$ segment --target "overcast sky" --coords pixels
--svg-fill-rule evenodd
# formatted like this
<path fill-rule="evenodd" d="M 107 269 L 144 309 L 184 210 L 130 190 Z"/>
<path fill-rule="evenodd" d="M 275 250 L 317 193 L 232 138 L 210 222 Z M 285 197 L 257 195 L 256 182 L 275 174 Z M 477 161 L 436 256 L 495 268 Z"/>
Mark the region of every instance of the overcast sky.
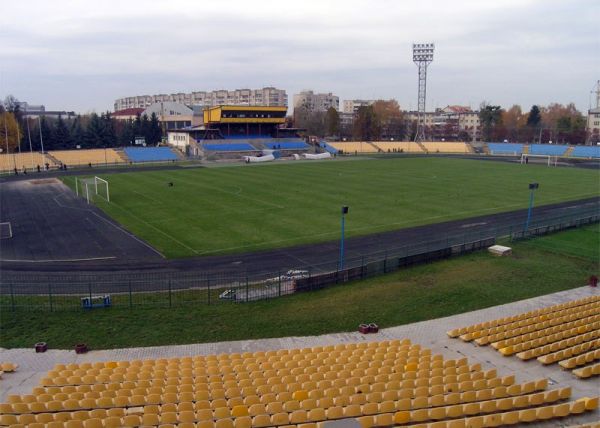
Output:
<path fill-rule="evenodd" d="M 0 6 L 0 97 L 11 94 L 32 104 L 45 104 L 47 109 L 74 110 L 78 112 L 111 110 L 116 98 L 135 95 L 273 86 L 286 90 L 291 104 L 293 94 L 305 88 L 337 94 L 341 99 L 397 99 L 403 109 L 417 108 L 417 68 L 412 62 L 412 42 L 435 42 L 435 59 L 428 71 L 427 109 L 453 104 L 477 106 L 484 100 L 507 107 L 516 103 L 528 110 L 532 104 L 575 103 L 580 110 L 588 110 L 591 91 L 600 76 L 600 2 L 596 0 L 462 0 L 444 1 L 422 0 L 333 0 L 305 1 L 189 0 L 15 1 L 3 0 Z"/>

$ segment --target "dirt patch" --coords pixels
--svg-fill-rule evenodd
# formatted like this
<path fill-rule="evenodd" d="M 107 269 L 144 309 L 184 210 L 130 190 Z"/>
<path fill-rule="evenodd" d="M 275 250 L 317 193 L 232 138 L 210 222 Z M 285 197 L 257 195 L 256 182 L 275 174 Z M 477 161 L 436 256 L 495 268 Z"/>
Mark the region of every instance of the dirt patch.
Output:
<path fill-rule="evenodd" d="M 55 178 L 49 178 L 45 179 L 40 179 L 30 180 L 27 182 L 33 185 L 55 184 L 59 184 L 62 182 L 61 181 Z"/>

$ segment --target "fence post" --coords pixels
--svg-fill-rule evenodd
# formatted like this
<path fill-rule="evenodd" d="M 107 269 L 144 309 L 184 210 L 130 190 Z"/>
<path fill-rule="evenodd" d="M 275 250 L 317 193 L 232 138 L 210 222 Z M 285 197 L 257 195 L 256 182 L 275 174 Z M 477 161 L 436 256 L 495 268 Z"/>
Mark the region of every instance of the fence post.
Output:
<path fill-rule="evenodd" d="M 281 272 L 279 269 L 278 274 L 278 296 L 281 297 Z"/>
<path fill-rule="evenodd" d="M 387 250 L 385 251 L 384 264 L 384 274 L 387 273 Z"/>
<path fill-rule="evenodd" d="M 364 261 L 364 255 L 362 255 L 361 262 L 361 279 L 364 279 L 364 266 L 365 268 Z"/>
<path fill-rule="evenodd" d="M 246 302 L 250 301 L 249 300 L 249 288 L 248 277 L 246 273 Z"/>
<path fill-rule="evenodd" d="M 208 305 L 211 305 L 211 294 L 210 283 L 210 279 L 211 278 L 207 277 L 207 281 L 208 297 Z"/>
<path fill-rule="evenodd" d="M 129 308 L 132 309 L 132 291 L 131 280 L 128 281 L 129 297 Z"/>
<path fill-rule="evenodd" d="M 92 305 L 92 289 L 91 282 L 88 282 L 88 286 L 89 298 L 90 305 Z"/>
<path fill-rule="evenodd" d="M 169 308 L 173 307 L 172 306 L 172 298 L 171 285 L 171 281 L 169 278 L 168 283 L 168 290 L 169 304 Z"/>
<path fill-rule="evenodd" d="M 48 289 L 49 301 L 50 311 L 53 312 L 53 302 L 52 297 L 51 282 L 48 282 Z"/>
<path fill-rule="evenodd" d="M 12 311 L 15 311 L 15 306 L 14 295 L 13 284 L 11 281 L 10 286 L 11 303 L 11 307 Z"/>

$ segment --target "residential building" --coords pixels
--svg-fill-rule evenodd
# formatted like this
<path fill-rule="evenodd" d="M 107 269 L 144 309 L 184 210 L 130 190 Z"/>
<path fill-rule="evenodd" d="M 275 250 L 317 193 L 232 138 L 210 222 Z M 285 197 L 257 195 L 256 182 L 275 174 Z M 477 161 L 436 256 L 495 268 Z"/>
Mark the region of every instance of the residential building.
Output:
<path fill-rule="evenodd" d="M 426 133 L 426 137 L 434 141 L 447 140 L 467 140 L 476 141 L 480 139 L 480 127 L 479 112 L 471 110 L 471 107 L 453 105 L 441 109 L 437 109 L 433 112 L 426 112 L 424 118 Z M 407 112 L 406 117 L 407 122 L 412 123 L 418 120 L 418 112 L 417 111 Z"/>
<path fill-rule="evenodd" d="M 355 114 L 361 106 L 362 107 L 363 107 L 371 105 L 376 101 L 374 100 L 361 100 L 355 99 L 357 100 L 344 100 L 343 103 L 342 112 L 345 113 Z"/>
<path fill-rule="evenodd" d="M 199 125 L 202 121 L 201 116 L 194 116 L 193 110 L 189 108 L 185 105 L 180 103 L 172 102 L 171 101 L 154 103 L 143 111 L 142 115 L 152 116 L 152 114 L 156 114 L 163 127 L 163 130 L 169 131 Z"/>
<path fill-rule="evenodd" d="M 293 95 L 293 108 L 304 107 L 311 112 L 324 112 L 332 107 L 339 111 L 339 97 L 330 93 L 315 93 L 311 90 L 305 90 Z"/>
<path fill-rule="evenodd" d="M 225 90 L 203 91 L 195 91 L 188 93 L 181 93 L 150 95 L 133 96 L 117 99 L 114 104 L 115 111 L 130 108 L 146 108 L 155 103 L 164 102 L 173 102 L 185 105 L 189 107 L 194 106 L 199 106 L 206 108 L 223 105 L 264 106 L 288 106 L 288 101 L 286 91 L 272 87 L 265 87 L 261 89 L 238 89 L 231 91 Z"/>
<path fill-rule="evenodd" d="M 145 109 L 143 108 L 130 108 L 126 109 L 120 110 L 113 112 L 111 116 L 116 120 L 135 120 L 138 115 L 142 115 Z"/>
<path fill-rule="evenodd" d="M 600 107 L 596 107 L 596 108 L 588 110 L 587 123 L 587 139 L 588 143 L 592 144 L 596 144 L 600 143 Z"/>

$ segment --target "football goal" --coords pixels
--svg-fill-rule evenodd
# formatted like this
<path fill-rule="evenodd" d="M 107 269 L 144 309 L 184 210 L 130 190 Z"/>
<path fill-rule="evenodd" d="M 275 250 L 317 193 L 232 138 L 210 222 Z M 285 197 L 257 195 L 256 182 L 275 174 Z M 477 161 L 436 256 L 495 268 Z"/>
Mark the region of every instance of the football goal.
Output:
<path fill-rule="evenodd" d="M 99 177 L 96 176 L 92 178 L 76 178 L 76 194 L 86 199 L 89 205 L 91 199 L 93 200 L 94 195 L 98 195 L 100 197 L 104 199 L 108 202 L 110 202 L 109 187 L 109 182 Z"/>
<path fill-rule="evenodd" d="M 538 154 L 522 154 L 521 156 L 520 163 L 523 164 L 529 163 L 529 158 L 532 158 L 532 163 L 542 163 L 539 161 L 536 159 L 542 159 L 543 163 L 547 163 L 547 166 L 557 166 L 558 156 Z"/>

